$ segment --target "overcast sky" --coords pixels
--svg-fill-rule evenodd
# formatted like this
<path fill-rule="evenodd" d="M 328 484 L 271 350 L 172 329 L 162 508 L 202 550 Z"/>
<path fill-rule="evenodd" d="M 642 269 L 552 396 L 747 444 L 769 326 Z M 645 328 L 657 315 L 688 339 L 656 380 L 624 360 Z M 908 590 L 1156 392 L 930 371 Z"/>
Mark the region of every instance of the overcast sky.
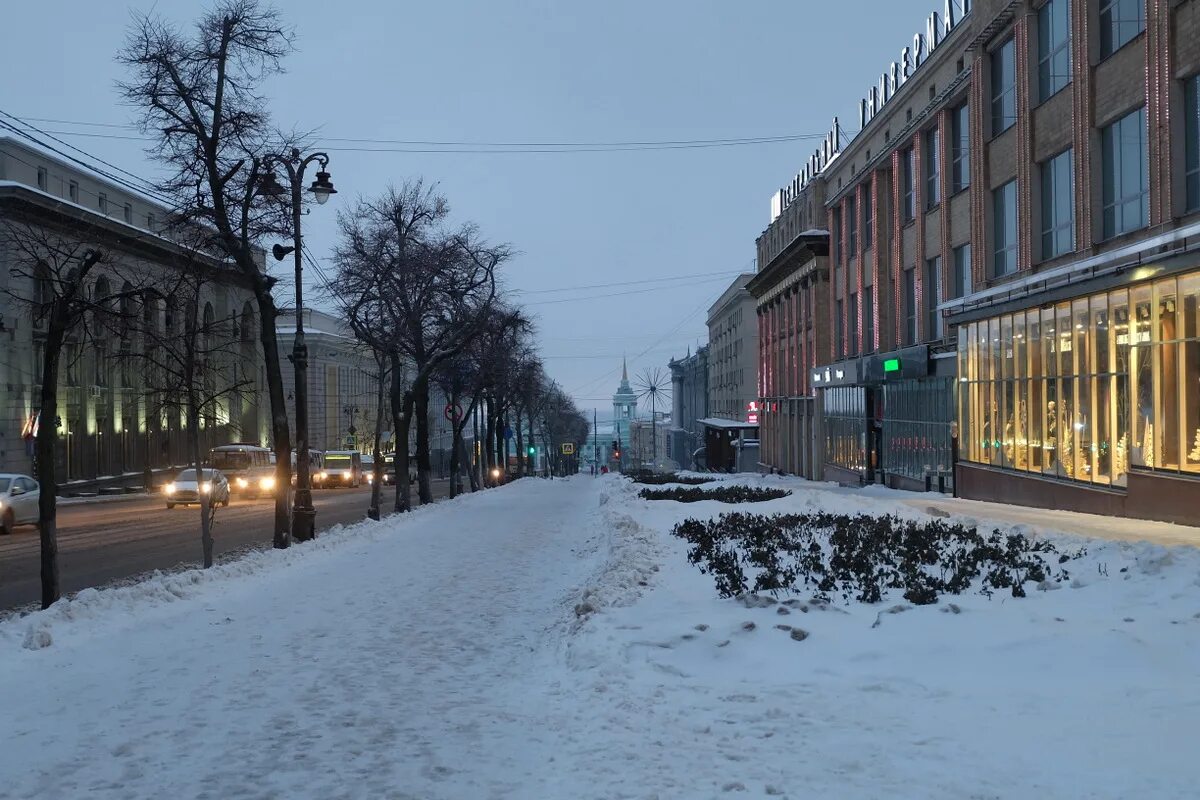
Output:
<path fill-rule="evenodd" d="M 344 148 L 434 149 L 423 145 L 330 143 L 332 177 L 341 194 L 305 219 L 306 243 L 322 259 L 335 240 L 335 211 L 413 175 L 440 183 L 456 219 L 474 220 L 492 240 L 509 242 L 521 252 L 507 269 L 506 282 L 537 316 L 542 353 L 549 372 L 586 408 L 609 409 L 623 353 L 629 353 L 631 376 L 666 362 L 706 339 L 705 312 L 738 270 L 753 270 L 754 240 L 769 221 L 769 196 L 796 173 L 838 115 L 847 134 L 857 129 L 856 102 L 942 3 L 938 0 L 744 0 L 617 0 L 589 4 L 559 0 L 440 0 L 422 3 L 391 0 L 289 0 L 278 4 L 297 33 L 297 52 L 287 60 L 288 73 L 269 85 L 273 117 L 282 128 L 315 129 L 327 137 L 443 142 L 647 142 L 706 140 L 813 134 L 815 139 L 752 145 L 574 153 L 353 152 Z M 132 112 L 118 103 L 114 83 L 120 74 L 114 60 L 132 9 L 150 9 L 182 22 L 196 15 L 195 0 L 96 3 L 79 0 L 4 2 L 5 47 L 0 50 L 0 109 L 20 116 L 93 123 L 128 124 Z M 71 135 L 66 140 L 139 175 L 156 174 L 139 141 Z M 121 129 L 37 122 L 50 130 L 134 135 Z"/>

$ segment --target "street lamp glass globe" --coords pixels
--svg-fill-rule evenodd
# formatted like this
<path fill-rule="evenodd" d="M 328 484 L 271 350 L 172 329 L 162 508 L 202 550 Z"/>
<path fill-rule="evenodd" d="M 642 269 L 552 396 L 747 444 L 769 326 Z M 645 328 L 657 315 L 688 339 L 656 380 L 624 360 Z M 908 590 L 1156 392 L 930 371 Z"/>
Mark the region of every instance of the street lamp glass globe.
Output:
<path fill-rule="evenodd" d="M 318 171 L 316 177 L 309 189 L 319 204 L 325 204 L 331 195 L 337 193 L 329 178 L 329 173 L 325 171 Z"/>

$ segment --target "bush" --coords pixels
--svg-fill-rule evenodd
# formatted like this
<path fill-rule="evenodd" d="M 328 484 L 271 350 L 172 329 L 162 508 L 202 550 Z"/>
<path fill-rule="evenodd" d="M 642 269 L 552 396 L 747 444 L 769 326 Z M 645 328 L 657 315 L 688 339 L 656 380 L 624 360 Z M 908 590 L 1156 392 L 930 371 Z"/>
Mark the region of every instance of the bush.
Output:
<path fill-rule="evenodd" d="M 685 477 L 672 472 L 660 473 L 645 471 L 641 472 L 630 473 L 626 475 L 635 483 L 654 485 L 677 484 L 698 485 L 712 482 L 716 479 L 701 477 Z"/>
<path fill-rule="evenodd" d="M 1064 563 L 1083 554 L 1061 555 L 1049 542 L 1033 541 L 1020 534 L 1002 534 L 998 529 L 984 537 L 978 530 L 940 520 L 920 522 L 888 516 L 813 514 L 763 516 L 732 512 L 713 520 L 689 519 L 675 526 L 673 533 L 689 542 L 688 559 L 706 574 L 712 574 L 721 597 L 733 597 L 745 591 L 780 593 L 808 587 L 822 600 L 828 601 L 834 595 L 869 603 L 879 602 L 892 591 L 902 591 L 905 599 L 916 605 L 936 603 L 940 593 L 961 594 L 979 582 L 979 592 L 990 597 L 994 591 L 1008 589 L 1015 598 L 1025 596 L 1024 583 L 1069 579 Z M 1060 567 L 1055 572 L 1048 560 Z"/>
<path fill-rule="evenodd" d="M 671 500 L 687 503 L 709 500 L 728 503 L 762 502 L 790 496 L 791 492 L 783 489 L 750 487 L 736 484 L 732 484 L 710 489 L 704 489 L 692 487 L 678 487 L 666 489 L 644 489 L 638 494 L 641 498 L 649 500 Z"/>

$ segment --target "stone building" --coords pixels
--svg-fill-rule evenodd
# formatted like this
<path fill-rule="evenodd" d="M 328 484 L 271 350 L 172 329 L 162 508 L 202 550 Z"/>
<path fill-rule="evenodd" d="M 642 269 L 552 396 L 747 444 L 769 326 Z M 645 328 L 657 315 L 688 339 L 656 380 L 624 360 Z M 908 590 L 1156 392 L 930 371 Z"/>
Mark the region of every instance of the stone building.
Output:
<path fill-rule="evenodd" d="M 186 418 L 178 403 L 147 386 L 145 366 L 138 357 L 162 338 L 180 334 L 187 312 L 170 290 L 181 268 L 198 257 L 161 234 L 167 208 L 122 185 L 13 138 L 0 137 L 0 353 L 0 471 L 32 472 L 32 431 L 42 423 L 59 426 L 58 474 L 65 485 L 140 480 L 144 468 L 169 468 L 187 463 Z M 267 443 L 269 426 L 253 295 L 244 278 L 225 263 L 200 256 L 210 268 L 197 308 L 205 326 L 224 342 L 220 367 L 246 381 L 239 396 L 223 397 L 202 416 L 201 449 L 237 440 Z M 103 251 L 105 260 L 91 273 L 84 291 L 102 314 L 138 323 L 108 327 L 95 318 L 68 338 L 60 371 L 59 408 L 49 411 L 38 408 L 46 323 L 30 304 L 48 290 L 46 262 L 30 266 L 15 242 L 17 227 L 6 229 L 4 223 L 19 225 L 20 230 Z"/>
<path fill-rule="evenodd" d="M 709 348 L 705 346 L 681 359 L 672 359 L 669 363 L 672 381 L 672 424 L 668 432 L 673 457 L 683 469 L 695 469 L 702 465 L 696 463 L 693 454 L 703 446 L 703 429 L 698 421 L 709 416 L 708 392 L 709 388 L 708 367 Z"/>
<path fill-rule="evenodd" d="M 758 318 L 755 313 L 755 301 L 745 286 L 754 277 L 754 273 L 743 273 L 737 277 L 708 310 L 708 401 L 710 416 L 744 421 L 749 410 L 749 404 L 756 399 Z"/>

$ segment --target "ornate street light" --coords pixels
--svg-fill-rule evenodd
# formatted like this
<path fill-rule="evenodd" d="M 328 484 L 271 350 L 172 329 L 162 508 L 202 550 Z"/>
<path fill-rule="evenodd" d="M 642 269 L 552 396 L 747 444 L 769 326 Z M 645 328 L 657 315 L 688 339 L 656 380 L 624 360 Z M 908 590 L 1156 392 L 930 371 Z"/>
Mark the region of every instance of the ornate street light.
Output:
<path fill-rule="evenodd" d="M 290 253 L 294 256 L 296 304 L 296 330 L 292 358 L 295 376 L 296 437 L 296 489 L 292 514 L 292 537 L 298 541 L 306 541 L 315 537 L 315 510 L 312 503 L 308 426 L 308 388 L 307 379 L 308 353 L 304 336 L 301 220 L 303 208 L 304 174 L 307 167 L 315 161 L 319 166 L 316 178 L 308 189 L 319 205 L 326 203 L 331 195 L 336 193 L 327 170 L 329 159 L 327 153 L 317 152 L 304 156 L 294 147 L 289 154 L 267 156 L 261 165 L 263 176 L 259 181 L 258 193 L 265 197 L 282 200 L 286 198 L 288 188 L 280 185 L 275 176 L 275 168 L 280 165 L 286 171 L 290 187 L 290 202 L 293 226 L 293 243 L 291 247 L 276 245 L 271 249 L 276 260 L 281 261 Z M 287 491 L 285 483 L 278 491 Z"/>

